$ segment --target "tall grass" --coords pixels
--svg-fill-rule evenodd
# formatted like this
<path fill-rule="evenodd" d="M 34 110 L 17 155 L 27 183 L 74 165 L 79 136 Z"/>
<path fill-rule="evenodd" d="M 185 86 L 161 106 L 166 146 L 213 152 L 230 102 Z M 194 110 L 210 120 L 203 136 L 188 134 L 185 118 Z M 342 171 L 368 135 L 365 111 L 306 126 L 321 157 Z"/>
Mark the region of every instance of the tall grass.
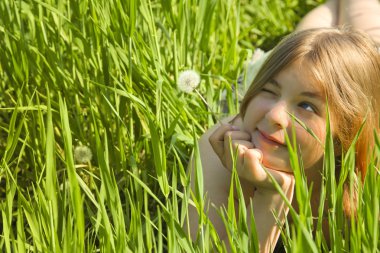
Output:
<path fill-rule="evenodd" d="M 183 229 L 187 216 L 188 205 L 196 205 L 200 211 L 208 205 L 203 200 L 204 193 L 201 186 L 192 200 L 187 168 L 187 162 L 198 137 L 215 122 L 208 108 L 196 95 L 179 93 L 175 87 L 179 71 L 193 68 L 202 74 L 200 91 L 220 118 L 224 116 L 220 102 L 225 90 L 229 113 L 236 113 L 238 106 L 235 96 L 235 85 L 244 63 L 256 47 L 271 48 L 280 37 L 290 32 L 301 16 L 318 1 L 254 1 L 232 0 L 226 1 L 206 0 L 153 1 L 143 0 L 76 1 L 60 0 L 2 0 L 0 4 L 0 147 L 0 250 L 5 252 L 176 252 L 221 251 L 225 250 L 206 214 L 202 216 L 203 230 L 198 242 L 192 242 Z M 342 230 L 342 215 L 339 205 L 341 194 L 339 180 L 328 216 L 332 223 L 332 242 L 338 243 L 334 251 L 365 250 L 376 252 L 379 247 L 379 175 L 375 157 L 361 192 L 357 221 Z M 320 230 L 313 234 L 311 225 L 305 225 L 302 221 L 312 219 L 309 212 L 293 213 L 296 227 L 290 227 L 284 233 L 285 246 L 290 250 L 303 251 L 305 246 L 320 252 L 327 247 Z M 245 219 L 246 215 L 242 205 L 235 207 L 230 204 L 221 214 L 225 219 L 237 251 L 255 250 L 257 246 L 254 233 L 250 233 Z M 92 160 L 82 164 L 75 160 L 74 148 L 83 145 L 90 147 L 93 155 Z M 353 154 L 352 149 L 344 159 L 348 177 L 352 175 Z M 239 208 L 241 220 L 234 221 L 233 208 Z M 377 138 L 376 156 L 380 154 L 380 142 Z M 234 177 L 238 187 L 238 178 Z"/>

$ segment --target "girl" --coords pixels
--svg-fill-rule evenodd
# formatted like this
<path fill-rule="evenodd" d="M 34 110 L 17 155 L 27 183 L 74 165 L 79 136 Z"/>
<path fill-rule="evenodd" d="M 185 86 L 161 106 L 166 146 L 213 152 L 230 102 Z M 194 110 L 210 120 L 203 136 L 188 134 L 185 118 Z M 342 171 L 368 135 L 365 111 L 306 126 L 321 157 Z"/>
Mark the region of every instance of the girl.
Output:
<path fill-rule="evenodd" d="M 222 239 L 227 239 L 223 223 L 215 209 L 227 204 L 232 167 L 231 148 L 233 153 L 237 149 L 237 171 L 240 177 L 246 203 L 252 202 L 261 252 L 268 252 L 273 250 L 281 232 L 270 210 L 276 210 L 281 220 L 285 220 L 288 209 L 280 195 L 275 189 L 264 168 L 276 179 L 289 200 L 293 198 L 294 179 L 289 161 L 289 155 L 285 141 L 285 133 L 291 136 L 293 127 L 308 182 L 313 184 L 313 194 L 311 198 L 311 205 L 314 216 L 317 211 L 319 203 L 319 188 L 322 180 L 321 175 L 324 151 L 320 143 L 298 124 L 294 124 L 289 114 L 293 114 L 314 132 L 323 144 L 326 137 L 326 101 L 329 101 L 330 123 L 337 155 L 347 150 L 365 118 L 366 122 L 356 146 L 356 160 L 358 172 L 364 177 L 368 154 L 374 142 L 373 132 L 375 128 L 378 132 L 378 112 L 380 97 L 380 60 L 375 43 L 365 33 L 347 29 L 324 28 L 300 31 L 290 35 L 276 46 L 266 60 L 253 81 L 242 102 L 239 114 L 224 120 L 224 124 L 216 126 L 205 133 L 199 141 L 204 180 L 204 188 L 209 201 L 216 207 L 209 210 L 209 216 Z M 198 225 L 196 209 L 190 209 L 190 231 L 195 239 Z M 250 213 L 250 205 L 247 205 L 247 213 Z"/>
<path fill-rule="evenodd" d="M 304 17 L 302 19 L 296 28 L 297 31 L 315 28 L 327 28 L 343 26 L 348 26 L 366 33 L 376 42 L 379 48 L 380 40 L 380 5 L 379 0 L 329 0 L 311 11 Z M 248 62 L 245 80 L 240 80 L 245 82 L 238 87 L 243 90 L 251 84 L 256 73 L 269 53 L 270 52 L 264 53 L 259 49 L 259 55 L 263 55 L 258 59 Z"/>

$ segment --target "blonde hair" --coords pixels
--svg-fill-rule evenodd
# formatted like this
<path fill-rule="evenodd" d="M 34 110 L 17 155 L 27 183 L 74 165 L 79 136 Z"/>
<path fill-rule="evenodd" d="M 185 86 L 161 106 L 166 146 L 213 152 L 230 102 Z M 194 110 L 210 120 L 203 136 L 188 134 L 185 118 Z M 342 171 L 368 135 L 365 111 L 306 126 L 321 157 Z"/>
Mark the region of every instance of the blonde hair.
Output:
<path fill-rule="evenodd" d="M 308 67 L 316 82 L 323 90 L 328 100 L 330 114 L 334 121 L 335 136 L 344 152 L 348 149 L 357 133 L 364 122 L 361 134 L 356 145 L 356 166 L 362 177 L 366 174 L 369 153 L 374 143 L 374 132 L 379 130 L 380 72 L 380 57 L 375 43 L 364 33 L 346 28 L 322 28 L 302 31 L 291 34 L 279 43 L 262 66 L 243 99 L 239 113 L 244 117 L 249 102 L 262 88 L 266 83 L 283 69 L 297 61 Z"/>

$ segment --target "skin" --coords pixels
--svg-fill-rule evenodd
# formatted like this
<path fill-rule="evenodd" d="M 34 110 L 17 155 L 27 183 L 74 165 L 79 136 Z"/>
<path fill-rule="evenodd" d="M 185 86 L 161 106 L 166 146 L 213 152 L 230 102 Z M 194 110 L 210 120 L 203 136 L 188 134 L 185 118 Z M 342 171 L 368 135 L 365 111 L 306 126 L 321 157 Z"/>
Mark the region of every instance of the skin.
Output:
<path fill-rule="evenodd" d="M 302 19 L 297 26 L 297 30 L 303 30 L 312 28 L 329 27 L 333 27 L 339 25 L 339 11 L 340 13 L 339 4 L 340 0 L 329 0 L 322 4 L 312 10 L 304 17 Z"/>
<path fill-rule="evenodd" d="M 288 150 L 286 144 L 285 138 L 286 132 L 290 137 L 292 134 L 292 119 L 289 113 L 291 113 L 313 130 L 316 135 L 323 142 L 325 138 L 326 121 L 325 106 L 325 98 L 322 91 L 317 88 L 310 79 L 307 69 L 303 68 L 300 63 L 297 62 L 288 68 L 282 71 L 263 87 L 262 91 L 250 101 L 241 128 L 249 135 L 247 136 L 255 148 L 260 150 L 263 154 L 263 165 L 267 167 L 286 172 L 291 172 Z M 313 169 L 321 167 L 321 160 L 323 153 L 323 148 L 317 140 L 305 131 L 303 127 L 298 124 L 294 124 L 294 128 L 298 146 L 302 152 L 303 163 L 306 170 Z"/>
<path fill-rule="evenodd" d="M 276 225 L 270 210 L 274 209 L 281 214 L 280 220 L 284 221 L 288 211 L 282 200 L 274 189 L 268 177 L 266 172 L 270 173 L 281 186 L 289 200 L 292 200 L 293 194 L 294 181 L 288 160 L 288 153 L 283 147 L 285 131 L 290 135 L 290 129 L 289 112 L 294 114 L 306 124 L 318 137 L 323 144 L 325 137 L 324 132 L 325 128 L 324 101 L 311 101 L 298 93 L 295 87 L 304 88 L 315 93 L 320 92 L 312 83 L 307 74 L 307 69 L 296 63 L 287 70 L 280 72 L 274 79 L 275 83 L 268 86 L 269 90 L 261 93 L 250 102 L 244 119 L 239 116 L 231 117 L 222 120 L 223 124 L 215 126 L 207 131 L 201 138 L 199 142 L 205 184 L 204 188 L 207 193 L 208 199 L 217 209 L 227 203 L 232 165 L 230 142 L 233 150 L 238 150 L 237 167 L 246 203 L 253 202 L 261 252 L 269 252 L 277 242 L 279 229 Z M 305 16 L 297 27 L 298 30 L 321 27 L 332 27 L 347 24 L 367 32 L 375 41 L 379 42 L 379 15 L 380 5 L 377 0 L 328 0 Z M 313 193 L 311 197 L 311 205 L 313 213 L 317 213 L 319 198 L 323 153 L 319 144 L 298 125 L 295 125 L 297 142 L 300 146 L 306 175 L 309 185 L 313 182 Z M 222 239 L 228 244 L 223 224 L 214 208 L 210 206 L 208 215 Z M 196 209 L 190 209 L 190 235 L 195 239 L 198 225 Z M 306 101 L 322 108 L 316 115 L 308 112 Z M 334 121 L 330 121 L 334 137 Z M 328 232 L 326 221 L 324 227 L 324 234 Z M 298 210 L 295 201 L 291 204 Z M 247 203 L 247 214 L 251 211 Z M 337 147 L 338 154 L 341 148 Z"/>
<path fill-rule="evenodd" d="M 285 142 L 285 133 L 291 136 L 293 123 L 289 113 L 293 114 L 307 125 L 318 137 L 322 143 L 324 142 L 326 121 L 324 95 L 311 80 L 306 67 L 299 62 L 295 62 L 287 68 L 283 70 L 268 83 L 263 88 L 249 103 L 244 117 L 237 116 L 224 120 L 224 124 L 216 126 L 205 133 L 199 143 L 205 186 L 208 198 L 217 208 L 227 203 L 232 168 L 231 147 L 233 151 L 238 150 L 237 161 L 237 171 L 240 177 L 248 213 L 250 212 L 249 201 L 253 202 L 256 225 L 258 233 L 261 252 L 269 252 L 276 244 L 280 231 L 270 210 L 276 210 L 280 215 L 280 220 L 285 221 L 288 209 L 280 195 L 275 189 L 267 173 L 271 174 L 279 184 L 287 197 L 291 201 L 293 197 L 294 187 L 294 179 L 289 162 L 289 156 Z M 314 194 L 311 201 L 314 210 L 317 209 L 319 201 L 318 197 L 323 157 L 323 149 L 319 143 L 299 125 L 295 124 L 295 136 L 301 151 L 305 171 L 308 181 L 314 183 Z M 226 233 L 222 222 L 215 209 L 210 207 L 209 216 L 221 238 L 226 240 Z M 194 239 L 197 228 L 197 215 L 195 209 L 190 209 L 190 230 Z M 332 130 L 334 124 L 331 122 Z"/>
<path fill-rule="evenodd" d="M 380 43 L 380 5 L 378 0 L 328 0 L 311 11 L 303 18 L 297 26 L 296 30 L 303 30 L 312 28 L 329 27 L 333 27 L 345 25 L 349 25 L 356 29 L 362 30 L 370 35 L 375 42 Z"/>

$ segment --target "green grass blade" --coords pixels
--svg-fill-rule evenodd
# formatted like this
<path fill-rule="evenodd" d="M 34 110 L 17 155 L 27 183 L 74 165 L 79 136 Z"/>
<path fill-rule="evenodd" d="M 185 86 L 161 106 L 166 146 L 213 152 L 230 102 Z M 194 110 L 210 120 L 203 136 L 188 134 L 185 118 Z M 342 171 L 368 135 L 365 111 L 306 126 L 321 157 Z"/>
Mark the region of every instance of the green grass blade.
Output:
<path fill-rule="evenodd" d="M 72 138 L 66 103 L 59 95 L 59 103 L 61 119 L 63 137 L 65 149 L 66 166 L 70 187 L 70 194 L 72 207 L 74 212 L 75 222 L 75 230 L 76 232 L 73 236 L 77 238 L 73 238 L 76 243 L 76 250 L 80 252 L 84 251 L 85 234 L 84 219 L 83 206 L 82 197 L 79 185 L 76 174 L 74 163 L 73 151 Z"/>

